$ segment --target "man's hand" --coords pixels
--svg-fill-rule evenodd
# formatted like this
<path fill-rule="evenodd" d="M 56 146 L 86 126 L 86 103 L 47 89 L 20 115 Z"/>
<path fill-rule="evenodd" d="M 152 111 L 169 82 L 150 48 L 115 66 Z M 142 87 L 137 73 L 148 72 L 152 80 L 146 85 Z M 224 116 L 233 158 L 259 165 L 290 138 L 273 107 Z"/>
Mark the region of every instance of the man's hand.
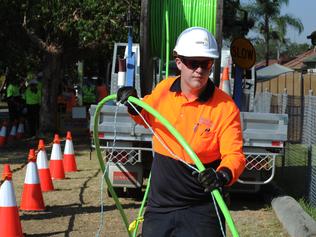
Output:
<path fill-rule="evenodd" d="M 132 96 L 138 98 L 136 89 L 135 88 L 130 86 L 125 86 L 127 87 L 122 87 L 118 89 L 117 94 L 117 101 L 118 101 L 122 104 L 128 105 L 127 101 L 129 96 Z"/>
<path fill-rule="evenodd" d="M 215 189 L 223 187 L 223 186 L 228 184 L 231 180 L 232 176 L 230 170 L 226 169 L 216 171 L 212 168 L 208 168 L 198 174 L 197 178 L 198 180 L 205 189 L 203 190 L 206 192 L 210 192 Z"/>
<path fill-rule="evenodd" d="M 133 106 L 137 109 L 136 110 L 127 102 L 129 96 L 134 96 L 132 97 L 138 98 L 136 89 L 130 86 L 125 86 L 127 87 L 122 87 L 118 89 L 117 94 L 117 102 L 118 100 L 121 104 L 125 104 L 127 107 L 129 113 L 133 115 L 138 115 L 138 113 L 137 111 L 141 112 L 142 109 L 143 108 L 136 105 Z"/>

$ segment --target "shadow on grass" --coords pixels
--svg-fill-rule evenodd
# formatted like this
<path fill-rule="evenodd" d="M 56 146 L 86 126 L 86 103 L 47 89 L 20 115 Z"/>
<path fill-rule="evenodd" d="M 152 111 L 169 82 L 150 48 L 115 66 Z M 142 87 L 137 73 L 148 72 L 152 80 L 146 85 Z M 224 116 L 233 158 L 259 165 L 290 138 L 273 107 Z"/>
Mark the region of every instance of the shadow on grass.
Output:
<path fill-rule="evenodd" d="M 69 205 L 51 206 L 47 206 L 47 210 L 46 211 L 36 212 L 24 212 L 21 216 L 21 220 L 44 220 L 75 215 L 85 214 L 96 213 L 100 213 L 101 206 L 81 206 L 81 204 L 71 204 Z M 131 203 L 129 204 L 121 204 L 124 209 L 136 208 L 140 208 L 140 204 Z M 109 211 L 116 210 L 116 206 L 113 204 L 114 205 L 104 206 L 103 207 L 104 212 Z"/>
<path fill-rule="evenodd" d="M 260 192 L 258 193 L 253 194 L 247 193 L 231 193 L 230 195 L 230 199 L 231 205 L 230 203 L 229 209 L 234 211 L 251 210 L 258 210 L 267 208 L 268 205 L 271 205 L 266 203 L 264 198 L 262 194 Z"/>

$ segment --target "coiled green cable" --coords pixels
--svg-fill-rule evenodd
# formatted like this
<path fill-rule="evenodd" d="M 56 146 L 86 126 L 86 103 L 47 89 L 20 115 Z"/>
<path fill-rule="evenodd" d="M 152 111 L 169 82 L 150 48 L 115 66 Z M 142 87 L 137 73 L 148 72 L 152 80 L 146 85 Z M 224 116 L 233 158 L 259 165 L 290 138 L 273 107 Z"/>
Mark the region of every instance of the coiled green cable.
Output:
<path fill-rule="evenodd" d="M 152 56 L 162 58 L 161 48 L 164 48 L 171 53 L 175 45 L 178 35 L 185 29 L 189 27 L 196 26 L 204 27 L 214 34 L 216 30 L 216 12 L 217 0 L 150 0 L 150 32 L 151 50 Z M 163 22 L 166 17 L 166 10 L 168 13 L 169 48 L 165 48 L 167 35 L 166 29 L 167 25 L 163 23 Z"/>
<path fill-rule="evenodd" d="M 175 45 L 177 36 L 185 29 L 192 26 L 198 26 L 206 28 L 214 34 L 216 29 L 216 10 L 217 0 L 152 0 L 150 3 L 150 21 L 151 23 L 150 28 L 151 36 L 150 34 L 151 46 L 151 52 L 153 57 L 157 57 L 161 58 L 159 75 L 162 80 L 162 69 L 165 61 L 165 78 L 168 78 L 169 74 L 169 68 L 170 54 Z"/>

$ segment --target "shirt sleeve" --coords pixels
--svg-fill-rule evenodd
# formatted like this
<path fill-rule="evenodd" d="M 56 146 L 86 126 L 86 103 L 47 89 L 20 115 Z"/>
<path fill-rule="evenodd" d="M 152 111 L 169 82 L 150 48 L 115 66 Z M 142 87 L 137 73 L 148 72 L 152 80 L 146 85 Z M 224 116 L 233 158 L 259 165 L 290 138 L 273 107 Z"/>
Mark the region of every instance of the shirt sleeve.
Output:
<path fill-rule="evenodd" d="M 164 79 L 163 81 L 158 84 L 152 92 L 151 94 L 145 96 L 142 100 L 144 102 L 151 106 L 153 109 L 157 110 L 160 102 L 161 97 L 168 93 L 169 89 L 169 84 L 171 84 L 167 81 L 170 79 Z M 141 111 L 141 115 L 145 118 L 146 122 L 150 125 L 152 125 L 154 118 L 151 114 L 144 109 Z M 130 113 L 130 115 L 135 122 L 147 128 L 147 125 L 139 115 L 131 115 Z"/>
<path fill-rule="evenodd" d="M 240 113 L 238 109 L 235 105 L 231 105 L 232 108 L 222 120 L 222 126 L 221 130 L 219 134 L 219 147 L 222 160 L 218 169 L 219 170 L 223 168 L 228 168 L 232 173 L 232 181 L 227 185 L 232 185 L 239 177 L 242 173 L 245 167 L 246 161 L 245 157 L 243 153 L 243 146 L 242 133 L 240 119 Z"/>

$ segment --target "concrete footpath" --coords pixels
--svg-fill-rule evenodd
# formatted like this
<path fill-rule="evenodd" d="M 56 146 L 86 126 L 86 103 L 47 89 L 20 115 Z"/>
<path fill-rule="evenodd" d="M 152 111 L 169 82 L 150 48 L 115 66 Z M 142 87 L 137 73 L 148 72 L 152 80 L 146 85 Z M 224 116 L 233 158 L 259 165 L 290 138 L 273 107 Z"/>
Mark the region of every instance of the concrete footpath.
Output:
<path fill-rule="evenodd" d="M 277 186 L 273 185 L 274 193 L 274 197 L 270 197 L 271 199 L 271 205 L 279 220 L 282 224 L 284 228 L 288 233 L 292 237 L 316 237 L 316 221 L 310 216 L 306 213 L 297 201 L 293 198 L 289 196 L 282 194 L 283 193 Z"/>
<path fill-rule="evenodd" d="M 278 218 L 291 237 L 316 237 L 316 224 L 315 220 L 305 212 L 298 202 L 293 198 L 289 196 L 279 196 L 281 197 L 276 197 L 272 199 L 271 204 Z"/>

